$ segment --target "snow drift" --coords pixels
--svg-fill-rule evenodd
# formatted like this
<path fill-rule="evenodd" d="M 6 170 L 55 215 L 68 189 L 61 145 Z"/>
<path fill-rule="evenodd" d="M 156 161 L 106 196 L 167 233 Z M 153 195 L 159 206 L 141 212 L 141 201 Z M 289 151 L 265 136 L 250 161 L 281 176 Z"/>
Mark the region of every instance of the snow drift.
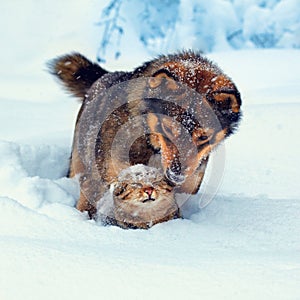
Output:
<path fill-rule="evenodd" d="M 112 226 L 105 227 L 88 219 L 86 214 L 78 212 L 74 207 L 79 192 L 76 180 L 65 177 L 68 165 L 74 119 L 78 106 L 74 100 L 68 99 L 62 93 L 59 101 L 41 103 L 1 98 L 0 187 L 0 299 L 91 299 L 95 297 L 113 299 L 165 298 L 214 299 L 295 299 L 299 297 L 298 281 L 300 274 L 299 252 L 300 238 L 300 197 L 297 179 L 299 175 L 299 142 L 297 134 L 300 109 L 298 84 L 300 55 L 299 51 L 254 51 L 217 54 L 210 56 L 236 79 L 244 100 L 244 115 L 239 132 L 226 142 L 226 165 L 222 184 L 215 199 L 204 209 L 199 208 L 199 198 L 191 199 L 184 208 L 185 219 L 179 219 L 157 225 L 149 230 L 125 230 Z"/>
<path fill-rule="evenodd" d="M 233 78 L 242 94 L 244 115 L 239 131 L 225 142 L 226 164 L 222 183 L 214 200 L 202 210 L 199 206 L 199 198 L 192 199 L 185 207 L 184 218 L 160 224 L 148 230 L 124 230 L 95 223 L 74 208 L 79 191 L 77 181 L 65 177 L 70 153 L 73 128 L 79 105 L 75 100 L 65 95 L 61 89 L 43 69 L 47 60 L 73 50 L 79 51 L 92 59 L 99 43 L 100 31 L 96 23 L 105 4 L 94 1 L 73 1 L 55 2 L 25 0 L 21 3 L 14 1 L 1 3 L 3 13 L 0 20 L 3 31 L 1 47 L 0 98 L 0 300 L 59 299 L 167 299 L 299 299 L 300 257 L 300 209 L 299 174 L 300 50 L 250 50 L 213 53 L 208 56 Z M 123 48 L 122 64 L 106 59 L 111 68 L 130 70 L 146 59 L 149 53 L 139 41 L 134 32 L 130 31 L 132 35 L 128 41 L 130 52 Z M 228 7 L 234 2 L 236 10 L 249 8 L 248 15 L 255 14 L 254 5 L 268 3 L 267 7 L 258 10 L 269 12 L 280 6 L 283 13 L 297 0 L 281 1 L 223 1 Z M 289 18 L 289 14 L 277 14 L 285 28 L 293 28 L 291 32 L 286 31 L 287 39 L 299 36 L 294 18 Z M 261 25 L 249 16 L 248 36 Z M 153 49 L 165 50 L 158 40 Z M 263 19 L 265 29 L 272 19 Z M 188 27 L 180 27 L 182 36 Z M 225 41 L 217 38 L 217 44 Z M 297 13 L 298 5 L 292 13 Z"/>

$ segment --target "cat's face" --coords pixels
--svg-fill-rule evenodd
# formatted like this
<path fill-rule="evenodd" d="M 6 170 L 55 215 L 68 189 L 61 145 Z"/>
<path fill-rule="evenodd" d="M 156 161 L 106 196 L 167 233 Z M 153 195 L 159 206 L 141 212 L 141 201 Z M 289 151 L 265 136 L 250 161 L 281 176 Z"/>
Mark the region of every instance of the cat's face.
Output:
<path fill-rule="evenodd" d="M 148 228 L 155 224 L 175 218 L 179 216 L 179 210 L 175 200 L 173 187 L 169 185 L 160 172 L 156 169 L 143 166 L 138 167 L 134 166 L 129 168 L 126 172 L 120 175 L 118 181 L 115 185 L 113 193 L 114 209 L 115 218 L 118 224 L 123 227 L 144 228 Z"/>

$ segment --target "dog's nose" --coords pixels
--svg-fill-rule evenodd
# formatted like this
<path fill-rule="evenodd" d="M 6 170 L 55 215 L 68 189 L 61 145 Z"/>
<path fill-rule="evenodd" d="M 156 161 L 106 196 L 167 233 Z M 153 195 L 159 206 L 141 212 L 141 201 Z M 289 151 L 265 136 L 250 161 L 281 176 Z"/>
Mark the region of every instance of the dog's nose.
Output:
<path fill-rule="evenodd" d="M 183 175 L 179 172 L 175 172 L 169 168 L 168 168 L 165 175 L 168 180 L 169 181 L 174 185 L 178 185 L 182 184 L 185 180 L 185 176 Z"/>

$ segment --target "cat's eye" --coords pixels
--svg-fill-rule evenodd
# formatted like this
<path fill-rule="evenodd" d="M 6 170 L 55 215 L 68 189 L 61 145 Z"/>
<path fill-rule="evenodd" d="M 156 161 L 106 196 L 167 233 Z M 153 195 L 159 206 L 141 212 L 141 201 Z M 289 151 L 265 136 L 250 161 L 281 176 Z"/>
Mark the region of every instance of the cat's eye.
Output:
<path fill-rule="evenodd" d="M 172 190 L 172 188 L 166 181 L 162 180 L 160 181 L 153 182 L 153 186 L 157 188 L 158 187 L 159 187 L 169 192 L 173 191 Z"/>
<path fill-rule="evenodd" d="M 138 189 L 139 188 L 143 188 L 143 184 L 139 183 L 132 183 L 130 184 L 131 188 Z"/>
<path fill-rule="evenodd" d="M 114 192 L 113 192 L 115 196 L 118 196 L 122 194 L 125 190 L 127 186 L 128 185 L 120 185 L 122 186 L 117 186 L 114 190 Z"/>

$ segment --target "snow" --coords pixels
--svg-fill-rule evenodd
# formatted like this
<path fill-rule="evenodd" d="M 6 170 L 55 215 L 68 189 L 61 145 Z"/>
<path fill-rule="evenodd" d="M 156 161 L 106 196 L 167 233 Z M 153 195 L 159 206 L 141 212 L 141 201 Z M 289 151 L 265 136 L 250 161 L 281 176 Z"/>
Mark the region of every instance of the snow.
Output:
<path fill-rule="evenodd" d="M 140 164 L 136 164 L 138 165 L 131 166 L 121 171 L 119 175 L 118 176 L 118 180 L 121 181 L 132 180 L 133 182 L 137 182 L 142 181 L 146 184 L 150 184 L 154 182 L 152 181 L 158 181 L 160 177 L 161 179 L 162 173 L 156 168 L 147 166 Z"/>
<path fill-rule="evenodd" d="M 11 1 L 5 4 L 1 28 L 8 28 L 8 22 L 17 22 L 3 37 L 1 78 L 0 115 L 0 300 L 59 299 L 155 299 L 300 299 L 300 209 L 299 172 L 300 57 L 300 50 L 247 50 L 210 53 L 209 58 L 217 62 L 223 70 L 231 76 L 241 91 L 243 102 L 243 119 L 238 132 L 227 140 L 224 146 L 214 153 L 202 191 L 208 191 L 216 161 L 225 154 L 225 168 L 220 167 L 219 179 L 214 185 L 219 187 L 212 201 L 200 206 L 201 195 L 191 198 L 184 208 L 184 218 L 156 225 L 148 230 L 126 230 L 113 226 L 104 226 L 88 219 L 86 213 L 81 213 L 74 208 L 79 192 L 77 180 L 66 178 L 75 119 L 80 103 L 65 94 L 45 70 L 45 63 L 48 59 L 72 50 L 77 50 L 90 57 L 94 54 L 97 41 L 90 42 L 89 29 L 85 22 L 90 18 L 96 19 L 97 11 L 94 0 L 89 6 L 82 0 L 77 6 L 68 1 L 57 4 L 27 0 L 21 9 Z M 132 69 L 141 63 L 141 56 L 146 54 L 138 47 L 119 63 L 118 69 Z M 245 10 L 245 3 L 253 4 L 253 0 L 235 1 Z M 82 19 L 74 22 L 80 10 Z M 33 35 L 35 28 L 39 34 Z M 48 35 L 42 34 L 48 29 Z"/>
<path fill-rule="evenodd" d="M 118 58 L 124 60 L 132 55 L 132 49 L 138 49 L 138 53 L 144 52 L 153 55 L 185 49 L 197 49 L 206 52 L 226 51 L 236 49 L 271 48 L 300 48 L 300 42 L 300 8 L 298 0 L 214 0 L 207 1 L 191 0 L 180 0 L 176 1 L 162 0 L 158 2 L 154 0 L 144 1 L 134 0 L 126 1 L 110 0 L 109 9 L 104 10 L 100 19 L 103 23 L 100 27 L 102 35 L 99 44 L 99 55 L 102 60 L 111 61 Z M 117 36 L 121 29 L 122 34 Z M 108 26 L 111 31 L 107 30 Z"/>
<path fill-rule="evenodd" d="M 226 163 L 222 184 L 212 202 L 203 209 L 199 209 L 199 199 L 191 199 L 184 211 L 185 219 L 172 221 L 154 226 L 149 230 L 125 230 L 115 227 L 106 227 L 89 220 L 86 215 L 73 208 L 79 193 L 76 180 L 65 178 L 70 150 L 73 126 L 78 103 L 61 93 L 60 100 L 42 103 L 16 100 L 22 98 L 17 89 L 11 98 L 1 98 L 0 189 L 0 291 L 1 299 L 76 299 L 100 297 L 109 299 L 163 297 L 198 299 L 251 299 L 255 298 L 274 299 L 296 299 L 300 296 L 298 286 L 300 271 L 299 249 L 300 245 L 300 195 L 298 186 L 299 172 L 299 141 L 297 135 L 300 106 L 298 86 L 300 51 L 272 50 L 212 54 L 211 57 L 232 74 L 240 86 L 244 102 L 244 115 L 240 130 L 225 143 Z M 274 82 L 278 81 L 279 75 L 281 92 Z M 285 63 L 276 63 L 279 56 Z M 294 70 L 293 77 L 288 70 Z M 256 72 L 251 71 L 256 64 Z"/>

